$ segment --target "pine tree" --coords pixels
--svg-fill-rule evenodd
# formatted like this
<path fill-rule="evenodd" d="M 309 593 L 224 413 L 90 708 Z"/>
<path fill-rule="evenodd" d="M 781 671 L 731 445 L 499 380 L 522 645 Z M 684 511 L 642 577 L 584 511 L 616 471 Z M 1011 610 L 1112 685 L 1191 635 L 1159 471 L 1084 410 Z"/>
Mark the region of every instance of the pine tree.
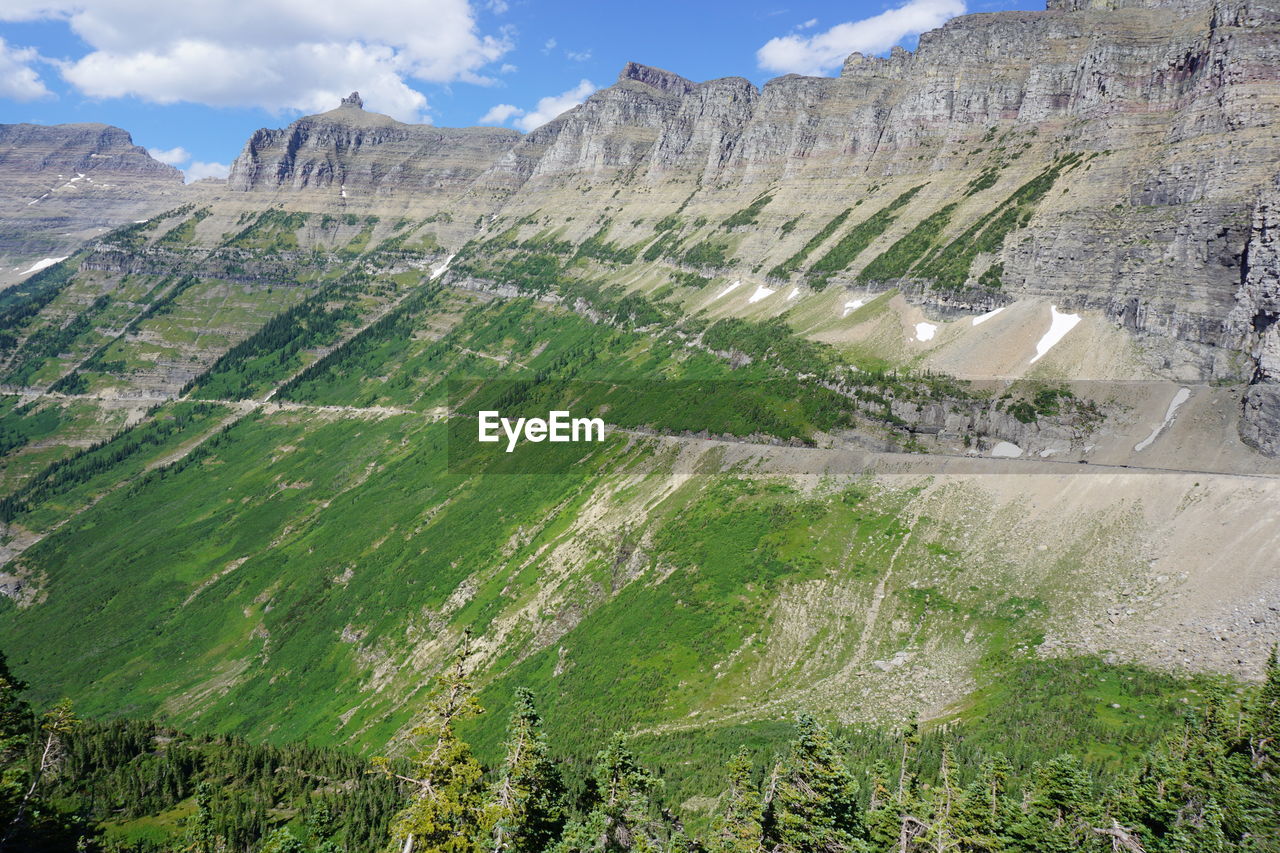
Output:
<path fill-rule="evenodd" d="M 866 849 L 861 838 L 864 831 L 857 803 L 857 786 L 835 749 L 828 731 L 808 714 L 799 718 L 797 738 L 792 742 L 789 753 L 776 769 L 766 804 L 765 833 L 766 846 L 778 853 L 844 853 Z"/>
<path fill-rule="evenodd" d="M 1008 798 L 1008 782 L 1013 768 L 1001 754 L 983 761 L 975 780 L 965 790 L 957 806 L 956 813 L 955 832 L 961 843 L 961 849 L 968 851 L 989 851 L 995 853 L 1007 849 L 1007 833 L 1014 814 L 1013 807 Z"/>
<path fill-rule="evenodd" d="M 714 848 L 719 853 L 757 853 L 761 850 L 762 836 L 763 804 L 759 792 L 752 780 L 752 765 L 749 752 L 743 747 L 731 759 L 727 766 L 728 774 L 728 788 L 725 795 L 725 806 L 718 823 Z"/>
<path fill-rule="evenodd" d="M 467 671 L 467 661 L 470 651 L 470 632 L 464 634 L 453 664 L 439 679 L 440 693 L 432 704 L 426 723 L 412 731 L 422 745 L 414 757 L 411 775 L 406 776 L 392 772 L 389 762 L 378 762 L 384 771 L 415 787 L 413 801 L 395 817 L 392 837 L 399 849 L 421 853 L 476 853 L 486 849 L 483 827 L 485 789 L 482 770 L 469 745 L 456 734 L 455 725 L 458 721 L 480 714 L 482 710 L 473 694 Z"/>
<path fill-rule="evenodd" d="M 1025 811 L 1010 829 L 1015 841 L 1014 849 L 1031 853 L 1076 853 L 1086 844 L 1097 839 L 1092 830 L 1097 825 L 1088 780 L 1078 760 L 1073 756 L 1064 754 L 1034 768 L 1034 781 Z"/>
<path fill-rule="evenodd" d="M 583 819 L 572 823 L 566 830 L 559 844 L 552 849 L 557 853 L 572 853 L 633 851 L 637 853 L 655 853 L 677 849 L 682 839 L 664 838 L 663 827 L 655 817 L 656 807 L 654 796 L 661 787 L 661 781 L 639 764 L 627 745 L 625 736 L 618 733 L 598 756 L 595 782 L 599 800 Z"/>
<path fill-rule="evenodd" d="M 523 687 L 516 690 L 516 707 L 512 715 L 505 759 L 500 778 L 492 792 L 486 815 L 490 849 L 496 853 L 538 853 L 551 844 L 559 835 L 565 820 L 565 792 L 561 778 L 549 755 L 539 716 L 534 706 L 532 693 Z"/>
<path fill-rule="evenodd" d="M 1251 710 L 1249 724 L 1250 744 L 1255 764 L 1280 764 L 1280 658 L 1277 647 L 1273 646 L 1268 656 L 1263 683 Z"/>
<path fill-rule="evenodd" d="M 194 853 L 217 853 L 225 848 L 225 845 L 215 832 L 212 805 L 212 788 L 208 782 L 201 782 L 195 789 L 196 812 L 188 819 L 184 850 Z"/>

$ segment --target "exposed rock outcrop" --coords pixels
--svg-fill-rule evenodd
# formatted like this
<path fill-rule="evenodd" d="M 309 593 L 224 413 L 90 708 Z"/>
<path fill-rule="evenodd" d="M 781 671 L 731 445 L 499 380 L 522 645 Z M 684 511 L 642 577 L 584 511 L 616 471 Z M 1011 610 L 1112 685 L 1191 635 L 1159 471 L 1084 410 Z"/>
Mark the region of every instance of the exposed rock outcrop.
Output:
<path fill-rule="evenodd" d="M 78 245 L 103 231 L 173 206 L 184 190 L 182 172 L 154 159 L 122 129 L 108 125 L 87 123 L 47 126 L 28 124 L 0 124 L 0 211 L 0 283 L 12 282 L 32 260 L 68 255 Z"/>
<path fill-rule="evenodd" d="M 1236 308 L 1228 319 L 1228 328 L 1241 337 L 1241 348 L 1254 356 L 1256 366 L 1251 386 L 1246 394 L 1240 432 L 1245 441 L 1263 451 L 1275 455 L 1280 454 L 1280 174 L 1274 184 L 1260 195 L 1252 220 L 1251 237 L 1244 256 L 1242 280 Z"/>

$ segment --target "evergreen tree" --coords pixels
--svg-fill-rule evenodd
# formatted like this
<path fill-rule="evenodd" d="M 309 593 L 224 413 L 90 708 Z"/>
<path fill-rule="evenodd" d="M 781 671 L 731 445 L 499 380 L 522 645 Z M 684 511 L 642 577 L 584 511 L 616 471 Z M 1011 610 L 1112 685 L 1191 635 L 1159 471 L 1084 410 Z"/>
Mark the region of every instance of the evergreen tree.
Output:
<path fill-rule="evenodd" d="M 758 790 L 752 780 L 752 766 L 749 752 L 743 747 L 728 763 L 728 788 L 725 794 L 725 803 L 716 831 L 715 850 L 719 853 L 757 853 L 761 850 L 762 836 L 763 804 Z"/>
<path fill-rule="evenodd" d="M 653 798 L 661 786 L 661 781 L 640 765 L 628 747 L 624 736 L 619 732 L 598 756 L 595 782 L 599 800 L 583 819 L 574 822 L 567 827 L 561 841 L 553 850 L 557 853 L 584 853 L 588 851 L 650 853 L 662 853 L 682 848 L 684 840 L 681 833 L 664 833 L 662 824 L 655 816 L 657 808 Z"/>
<path fill-rule="evenodd" d="M 861 838 L 864 831 L 857 804 L 857 785 L 834 747 L 829 732 L 810 715 L 801 715 L 798 724 L 798 733 L 787 755 L 775 771 L 766 804 L 765 831 L 766 846 L 778 853 L 844 853 L 866 849 Z"/>
<path fill-rule="evenodd" d="M 1014 814 L 1014 808 L 1008 798 L 1008 784 L 1013 768 L 1001 754 L 983 761 L 975 780 L 965 790 L 956 808 L 955 830 L 962 850 L 989 853 L 1007 850 L 1006 835 Z"/>
<path fill-rule="evenodd" d="M 1078 760 L 1072 755 L 1062 755 L 1034 768 L 1034 778 L 1026 808 L 1010 829 L 1014 840 L 1013 849 L 1030 853 L 1075 853 L 1097 839 L 1093 829 L 1096 824 L 1089 782 Z"/>
<path fill-rule="evenodd" d="M 288 827 L 280 827 L 267 836 L 259 849 L 258 853 L 306 853 L 306 847 L 301 840 L 296 837 Z"/>
<path fill-rule="evenodd" d="M 512 715 L 505 759 L 499 780 L 493 789 L 486 816 L 493 853 L 536 853 L 545 849 L 559 836 L 565 817 L 564 786 L 554 763 L 549 756 L 547 744 L 541 729 L 541 720 L 534 706 L 532 693 L 523 687 L 516 690 L 516 707 Z"/>
<path fill-rule="evenodd" d="M 453 664 L 439 679 L 440 693 L 431 706 L 427 722 L 412 731 L 423 745 L 413 758 L 412 776 L 393 774 L 388 763 L 380 762 L 385 771 L 411 784 L 415 789 L 412 802 L 396 816 L 393 826 L 393 839 L 402 850 L 418 853 L 477 853 L 487 848 L 483 834 L 485 795 L 483 772 L 470 747 L 455 731 L 456 722 L 483 712 L 473 694 L 466 663 L 470 650 L 470 632 L 464 634 Z"/>
<path fill-rule="evenodd" d="M 212 807 L 212 786 L 207 782 L 202 782 L 195 789 L 196 812 L 188 819 L 185 850 L 194 853 L 218 853 L 226 848 L 225 842 L 217 836 L 214 825 L 214 813 Z"/>

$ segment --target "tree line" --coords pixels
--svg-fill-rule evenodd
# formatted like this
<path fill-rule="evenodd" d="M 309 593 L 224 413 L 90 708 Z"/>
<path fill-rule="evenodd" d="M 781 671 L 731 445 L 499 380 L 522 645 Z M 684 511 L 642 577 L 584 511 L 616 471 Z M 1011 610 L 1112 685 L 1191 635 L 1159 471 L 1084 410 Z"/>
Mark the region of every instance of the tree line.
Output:
<path fill-rule="evenodd" d="M 999 754 L 974 757 L 977 766 L 963 767 L 954 741 L 943 735 L 931 756 L 914 721 L 899 736 L 894 757 L 857 770 L 849 766 L 839 740 L 812 714 L 797 717 L 793 739 L 781 755 L 760 767 L 745 748 L 728 760 L 709 830 L 692 832 L 663 797 L 663 781 L 643 764 L 622 732 L 607 741 L 586 779 L 574 779 L 554 755 L 530 691 L 518 689 L 501 760 L 487 770 L 458 729 L 483 712 L 472 687 L 470 637 L 465 637 L 412 739 L 412 758 L 364 760 L 339 751 L 306 746 L 267 747 L 224 736 L 191 736 L 145 721 L 81 722 L 65 700 L 37 718 L 19 696 L 23 687 L 0 658 L 0 851 L 72 850 L 303 853 L 379 850 L 407 853 L 993 853 L 1273 853 L 1280 850 L 1280 661 L 1272 650 L 1263 682 L 1232 694 L 1218 688 L 1129 770 L 1099 790 L 1079 759 L 1067 753 L 1039 762 L 1019 789 L 1011 763 Z M 123 842 L 100 833 L 101 822 L 155 814 L 185 802 L 195 807 L 169 840 Z"/>

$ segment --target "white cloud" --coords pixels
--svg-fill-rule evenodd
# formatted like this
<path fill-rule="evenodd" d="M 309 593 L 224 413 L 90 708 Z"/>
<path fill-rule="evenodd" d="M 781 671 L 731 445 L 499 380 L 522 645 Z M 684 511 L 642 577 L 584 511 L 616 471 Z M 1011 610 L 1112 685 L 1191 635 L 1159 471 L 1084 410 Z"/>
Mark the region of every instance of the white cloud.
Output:
<path fill-rule="evenodd" d="M 487 83 L 483 70 L 513 48 L 511 30 L 481 34 L 470 0 L 364 0 L 359 4 L 343 0 L 204 0 L 182 3 L 162 3 L 158 0 L 6 0 L 0 11 L 0 20 L 62 19 L 93 50 L 64 66 L 64 77 L 85 94 L 96 97 L 134 96 L 158 103 L 191 101 L 220 106 L 255 106 L 273 110 L 316 110 L 333 108 L 340 97 L 358 88 L 370 109 L 415 121 L 426 107 L 426 98 L 410 86 L 410 81 Z"/>
<path fill-rule="evenodd" d="M 819 19 L 815 18 L 812 18 L 808 20 L 797 26 L 797 29 L 809 29 L 817 25 Z"/>
<path fill-rule="evenodd" d="M 230 165 L 221 163 L 196 161 L 190 164 L 185 170 L 186 182 L 189 183 L 206 178 L 226 178 L 229 174 Z"/>
<path fill-rule="evenodd" d="M 838 69 L 848 55 L 854 52 L 877 54 L 886 51 L 905 37 L 925 32 L 966 11 L 965 0 L 910 0 L 905 5 L 862 20 L 843 23 L 807 38 L 794 34 L 772 39 L 757 51 L 758 65 L 763 69 L 775 72 L 821 75 Z"/>
<path fill-rule="evenodd" d="M 548 53 L 554 49 L 557 45 L 557 42 L 555 38 L 549 38 L 544 44 L 543 49 L 543 53 Z"/>
<path fill-rule="evenodd" d="M 163 163 L 173 166 L 177 166 L 189 160 L 191 155 L 185 148 L 178 146 L 170 149 L 166 149 L 148 148 L 147 150 L 151 157 Z"/>
<path fill-rule="evenodd" d="M 493 124 L 503 124 L 514 116 L 522 114 L 524 111 L 514 105 L 506 104 L 497 104 L 485 113 L 477 122 L 482 125 Z"/>
<path fill-rule="evenodd" d="M 517 72 L 519 67 L 510 63 L 503 63 L 499 69 L 499 73 L 505 75 Z"/>
<path fill-rule="evenodd" d="M 38 73 L 29 64 L 38 58 L 37 51 L 32 48 L 12 47 L 0 36 L 0 97 L 23 101 L 35 100 L 52 94 L 43 83 Z"/>
<path fill-rule="evenodd" d="M 566 51 L 566 55 L 571 61 L 580 62 L 584 62 L 590 60 L 592 57 L 592 50 L 588 50 L 583 52 Z"/>
<path fill-rule="evenodd" d="M 513 119 L 514 126 L 526 132 L 531 131 L 554 119 L 562 113 L 580 104 L 599 88 L 590 81 L 583 78 L 577 86 L 557 95 L 541 98 L 533 110 L 525 110 L 510 104 L 497 104 L 478 120 L 480 124 L 503 124 Z"/>
<path fill-rule="evenodd" d="M 537 128 L 575 106 L 580 104 L 598 88 L 591 81 L 584 79 L 575 87 L 558 95 L 545 97 L 539 100 L 534 110 L 523 114 L 514 122 L 517 127 L 527 132 Z"/>

